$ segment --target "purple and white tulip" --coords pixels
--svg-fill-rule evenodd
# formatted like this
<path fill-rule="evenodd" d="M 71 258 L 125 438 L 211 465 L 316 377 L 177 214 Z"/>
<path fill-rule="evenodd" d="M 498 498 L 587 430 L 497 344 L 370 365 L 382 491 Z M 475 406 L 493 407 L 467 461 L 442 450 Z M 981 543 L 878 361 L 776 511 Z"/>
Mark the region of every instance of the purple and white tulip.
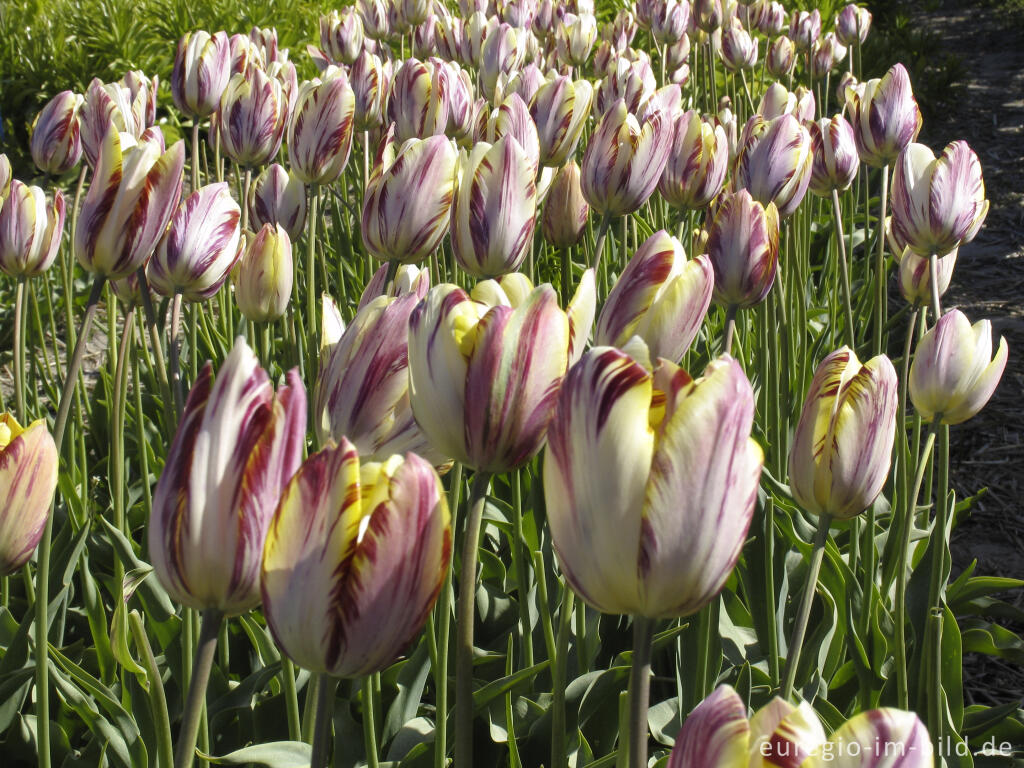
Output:
<path fill-rule="evenodd" d="M 447 126 L 448 114 L 447 96 L 442 81 L 444 74 L 441 68 L 430 62 L 422 62 L 415 59 L 406 59 L 399 67 L 392 80 L 388 105 L 388 117 L 394 123 L 395 137 L 400 143 L 412 138 L 425 138 L 444 134 Z"/>
<path fill-rule="evenodd" d="M 837 16 L 835 24 L 835 32 L 840 42 L 847 46 L 852 46 L 865 41 L 868 35 L 872 20 L 872 14 L 867 8 L 859 7 L 854 3 L 850 3 L 843 7 Z"/>
<path fill-rule="evenodd" d="M 6 577 L 19 569 L 29 561 L 43 534 L 57 486 L 59 456 L 57 448 L 44 420 L 37 420 L 23 429 L 11 413 L 2 413 L 0 417 L 0 576 Z"/>
<path fill-rule="evenodd" d="M 560 167 L 574 155 L 593 103 L 594 91 L 590 83 L 584 80 L 576 81 L 561 75 L 557 75 L 539 87 L 530 106 L 531 115 L 537 127 L 540 149 L 540 160 L 542 165 L 550 167 Z"/>
<path fill-rule="evenodd" d="M 292 293 L 294 270 L 291 241 L 283 226 L 265 223 L 255 235 L 248 233 L 242 254 L 233 273 L 233 280 L 237 305 L 243 316 L 253 323 L 272 322 L 284 316 Z"/>
<path fill-rule="evenodd" d="M 331 67 L 320 78 L 305 82 L 300 86 L 292 119 L 288 129 L 288 156 L 292 172 L 306 184 L 330 184 L 340 176 L 348 162 L 353 140 L 354 94 L 346 75 L 341 69 Z"/>
<path fill-rule="evenodd" d="M 765 299 L 774 281 L 778 263 L 779 245 L 779 217 L 774 204 L 770 203 L 765 207 L 753 199 L 746 189 L 735 193 L 727 193 L 717 211 L 708 236 L 707 253 L 712 263 L 715 275 L 714 300 L 727 307 L 734 306 L 740 309 L 755 306 Z"/>
<path fill-rule="evenodd" d="M 333 10 L 329 14 L 321 16 L 319 22 L 319 31 L 321 47 L 335 64 L 352 65 L 363 51 L 364 45 L 364 32 L 362 20 L 353 6 L 348 6 L 341 11 Z"/>
<path fill-rule="evenodd" d="M 812 193 L 824 197 L 830 197 L 833 191 L 842 191 L 848 188 L 857 174 L 860 163 L 856 148 L 853 128 L 843 116 L 838 114 L 830 119 L 826 118 L 807 124 L 811 139 L 812 161 L 809 188 Z"/>
<path fill-rule="evenodd" d="M 33 124 L 30 145 L 31 155 L 36 166 L 45 174 L 60 175 L 77 166 L 81 158 L 83 150 L 81 137 L 80 112 L 84 104 L 84 97 L 71 91 L 62 91 L 52 98 L 38 114 Z"/>
<path fill-rule="evenodd" d="M 79 114 L 82 147 L 89 165 L 95 169 L 99 159 L 99 155 L 108 131 L 112 128 L 116 131 L 128 134 L 132 139 L 139 140 L 146 129 L 147 95 L 141 91 L 133 97 L 131 90 L 121 83 L 104 84 L 98 78 L 94 78 L 87 89 L 83 106 Z"/>
<path fill-rule="evenodd" d="M 279 81 L 266 75 L 261 68 L 253 68 L 247 75 L 237 74 L 231 77 L 222 96 L 217 120 L 222 150 L 229 159 L 246 168 L 262 166 L 274 159 L 280 148 L 288 121 L 288 103 L 283 89 Z"/>
<path fill-rule="evenodd" d="M 847 90 L 847 100 L 846 107 L 849 119 L 855 131 L 855 137 L 861 160 L 871 166 L 880 167 L 893 163 L 903 149 L 916 139 L 922 125 L 922 115 L 913 94 L 908 73 L 902 64 L 897 63 L 880 79 L 872 79 Z"/>
<path fill-rule="evenodd" d="M 721 191 L 728 168 L 729 158 L 728 140 L 723 128 L 701 118 L 697 111 L 691 110 L 682 115 L 675 121 L 673 131 L 673 142 L 667 163 L 658 183 L 658 190 L 669 204 L 675 207 L 694 210 L 708 205 Z"/>
<path fill-rule="evenodd" d="M 175 105 L 183 112 L 197 118 L 209 117 L 217 108 L 232 72 L 232 52 L 230 40 L 225 32 L 221 31 L 211 35 L 203 30 L 184 34 L 179 41 L 174 61 L 171 79 L 171 92 Z"/>
<path fill-rule="evenodd" d="M 765 62 L 766 69 L 773 77 L 780 78 L 787 77 L 792 71 L 795 63 L 796 49 L 791 39 L 785 36 L 780 36 L 775 39 L 767 50 Z"/>
<path fill-rule="evenodd" d="M 572 159 L 559 169 L 548 190 L 541 220 L 542 230 L 545 240 L 555 247 L 565 249 L 577 245 L 582 238 L 585 231 L 590 209 L 582 193 L 580 166 Z"/>
<path fill-rule="evenodd" d="M 734 190 L 747 189 L 754 199 L 764 205 L 774 203 L 781 217 L 785 218 L 794 213 L 806 194 L 811 175 L 812 155 L 810 133 L 793 115 L 785 114 L 769 121 L 756 114 L 748 120 L 739 139 L 739 148 L 734 170 Z"/>
<path fill-rule="evenodd" d="M 8 193 L 0 202 L 0 271 L 14 278 L 30 278 L 43 274 L 55 261 L 62 237 L 66 211 L 64 194 L 57 188 L 52 202 L 48 202 L 44 191 L 39 187 L 26 185 L 16 179 L 11 181 Z"/>

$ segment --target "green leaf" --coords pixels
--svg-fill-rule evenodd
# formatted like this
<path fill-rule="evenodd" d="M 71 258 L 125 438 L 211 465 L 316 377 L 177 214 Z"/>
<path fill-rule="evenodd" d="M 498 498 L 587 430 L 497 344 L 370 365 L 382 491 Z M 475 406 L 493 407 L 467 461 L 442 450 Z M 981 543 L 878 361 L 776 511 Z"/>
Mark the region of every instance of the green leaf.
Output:
<path fill-rule="evenodd" d="M 219 757 L 197 752 L 198 757 L 210 763 L 221 765 L 254 765 L 269 768 L 307 768 L 310 764 L 312 753 L 311 746 L 302 742 L 282 741 L 249 746 Z"/>

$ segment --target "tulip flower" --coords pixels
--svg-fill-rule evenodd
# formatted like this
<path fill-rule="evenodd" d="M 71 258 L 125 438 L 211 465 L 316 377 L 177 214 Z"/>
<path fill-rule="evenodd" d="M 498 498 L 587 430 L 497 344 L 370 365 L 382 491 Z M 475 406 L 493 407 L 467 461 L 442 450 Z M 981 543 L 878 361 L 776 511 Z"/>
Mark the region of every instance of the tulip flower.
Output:
<path fill-rule="evenodd" d="M 848 188 L 857 174 L 859 163 L 853 129 L 842 115 L 836 115 L 830 119 L 824 118 L 808 125 L 811 141 L 812 161 L 809 188 L 812 193 L 824 197 L 830 197 L 833 191 L 841 191 Z"/>
<path fill-rule="evenodd" d="M 778 260 L 779 238 L 779 218 L 774 204 L 770 203 L 765 207 L 754 200 L 745 189 L 735 193 L 726 195 L 716 214 L 709 233 L 707 252 L 715 272 L 715 300 L 728 307 L 749 308 L 764 300 L 774 281 Z"/>
<path fill-rule="evenodd" d="M 721 56 L 726 69 L 733 73 L 751 69 L 756 65 L 758 58 L 758 43 L 742 25 L 738 19 L 734 18 L 729 26 L 722 34 L 722 43 Z"/>
<path fill-rule="evenodd" d="M 207 117 L 217 109 L 231 73 L 231 46 L 227 34 L 222 31 L 211 35 L 203 30 L 185 34 L 179 41 L 174 61 L 171 79 L 172 97 L 177 107 L 188 115 L 199 118 Z"/>
<path fill-rule="evenodd" d="M 952 425 L 961 423 L 975 416 L 992 396 L 1004 371 L 1008 354 L 1008 347 L 1005 338 L 1001 338 L 994 359 L 992 355 L 992 330 L 990 320 L 981 320 L 972 325 L 963 313 L 954 309 L 944 314 L 919 342 L 911 364 L 909 382 L 909 394 L 916 409 L 926 421 L 939 420 L 944 424 Z"/>
<path fill-rule="evenodd" d="M 849 519 L 869 508 L 881 491 L 889 472 L 897 412 L 897 375 L 886 355 L 874 357 L 862 365 L 853 351 L 845 346 L 826 357 L 816 369 L 796 430 L 789 456 L 790 486 L 795 499 L 806 511 L 839 519 Z"/>
<path fill-rule="evenodd" d="M 938 158 L 923 144 L 911 143 L 901 152 L 893 174 L 892 203 L 892 228 L 895 236 L 921 256 L 943 256 L 974 238 L 986 217 L 989 207 L 985 192 L 980 164 L 974 151 L 963 141 L 953 141 Z"/>
<path fill-rule="evenodd" d="M 106 136 L 89 190 L 84 197 L 75 233 L 75 253 L 80 264 L 88 271 L 115 280 L 135 272 L 150 256 L 164 232 L 180 198 L 184 160 L 184 145 L 180 140 L 165 152 L 162 136 L 157 129 L 149 129 L 138 143 L 126 135 L 111 129 Z"/>
<path fill-rule="evenodd" d="M 247 168 L 265 165 L 276 156 L 283 140 L 288 118 L 288 104 L 281 84 L 258 68 L 254 68 L 247 75 L 237 74 L 232 76 L 221 98 L 217 121 L 222 149 L 227 157 L 236 163 Z"/>
<path fill-rule="evenodd" d="M 489 98 L 493 98 L 499 76 L 503 75 L 507 77 L 521 66 L 525 52 L 525 32 L 514 28 L 507 24 L 502 23 L 487 34 L 481 49 L 479 72 L 479 82 L 483 91 Z"/>
<path fill-rule="evenodd" d="M 239 225 L 241 210 L 232 197 L 226 181 L 202 187 L 187 198 L 177 210 L 147 267 L 147 277 L 154 290 L 168 298 L 180 293 L 186 301 L 197 302 L 207 300 L 216 293 L 227 278 L 239 255 Z"/>
<path fill-rule="evenodd" d="M 886 234 L 889 247 L 899 265 L 899 280 L 901 293 L 908 302 L 915 307 L 926 306 L 932 299 L 930 265 L 930 259 L 914 253 L 893 231 L 891 216 L 886 220 Z M 957 259 L 958 249 L 954 249 L 949 254 L 936 258 L 937 293 L 940 298 L 945 294 L 951 282 Z"/>
<path fill-rule="evenodd" d="M 359 131 L 367 131 L 382 125 L 387 93 L 389 83 L 381 59 L 375 54 L 363 50 L 356 59 L 350 70 L 350 77 L 355 99 L 355 129 Z"/>
<path fill-rule="evenodd" d="M 298 240 L 305 226 L 307 211 L 305 187 L 298 178 L 290 174 L 279 164 L 272 164 L 259 175 L 251 187 L 248 204 L 253 222 L 257 227 L 267 223 L 282 226 L 291 240 Z"/>
<path fill-rule="evenodd" d="M 422 261 L 438 246 L 447 231 L 456 180 L 457 152 L 450 140 L 440 135 L 425 139 L 409 139 L 396 150 L 394 139 L 388 138 L 367 184 L 361 221 L 363 242 L 370 254 L 379 259 L 411 263 Z"/>
<path fill-rule="evenodd" d="M 760 20 L 759 29 L 765 36 L 777 36 L 783 33 L 787 28 L 787 13 L 783 4 L 777 0 L 772 0 L 772 2 L 767 2 L 764 14 Z"/>
<path fill-rule="evenodd" d="M 129 134 L 135 140 L 140 139 L 146 129 L 147 97 L 141 90 L 134 98 L 130 89 L 120 83 L 103 84 L 98 78 L 94 78 L 87 89 L 84 102 L 79 116 L 81 141 L 88 164 L 95 169 L 107 134 L 110 129 Z"/>
<path fill-rule="evenodd" d="M 388 104 L 388 117 L 395 125 L 396 139 L 401 142 L 411 138 L 424 138 L 443 134 L 446 128 L 448 112 L 447 97 L 440 80 L 444 76 L 438 67 L 411 58 L 401 63 L 393 79 Z"/>
<path fill-rule="evenodd" d="M 680 2 L 676 0 L 664 0 L 654 5 L 654 13 L 650 21 L 651 31 L 656 41 L 663 45 L 670 45 L 679 41 L 686 33 L 690 20 L 690 6 L 688 2 Z"/>
<path fill-rule="evenodd" d="M 23 429 L 11 413 L 2 413 L 0 417 L 0 575 L 5 577 L 15 572 L 28 562 L 42 537 L 56 490 L 59 458 L 57 448 L 44 420 L 38 420 Z"/>
<path fill-rule="evenodd" d="M 586 64 L 597 38 L 597 23 L 595 17 L 589 13 L 579 14 L 567 13 L 564 17 L 556 32 L 556 41 L 557 57 L 564 65 L 580 67 Z"/>
<path fill-rule="evenodd" d="M 267 66 L 263 59 L 261 51 L 247 35 L 238 33 L 230 36 L 229 41 L 229 46 L 231 61 L 230 74 L 247 74 L 255 67 L 265 68 Z"/>
<path fill-rule="evenodd" d="M 735 189 L 747 189 L 753 198 L 762 204 L 774 203 L 781 217 L 785 218 L 794 213 L 805 195 L 810 181 L 812 155 L 809 131 L 794 117 L 787 114 L 767 121 L 757 115 L 748 120 L 739 139 L 739 150 L 735 165 L 733 182 Z"/>
<path fill-rule="evenodd" d="M 905 147 L 916 139 L 922 125 L 921 112 L 913 95 L 908 74 L 902 64 L 897 63 L 880 79 L 873 79 L 847 91 L 847 109 L 849 120 L 854 128 L 858 151 L 862 161 L 873 167 L 881 167 L 891 164 Z"/>
<path fill-rule="evenodd" d="M 699 209 L 709 204 L 721 191 L 728 165 L 728 140 L 723 128 L 701 118 L 696 111 L 690 110 L 679 117 L 675 122 L 673 132 L 673 142 L 667 163 L 658 184 L 658 189 L 669 204 L 682 209 Z"/>
<path fill-rule="evenodd" d="M 380 296 L 395 298 L 408 294 L 415 294 L 419 300 L 424 299 L 430 287 L 429 267 L 418 267 L 414 265 L 400 265 L 389 282 L 388 277 L 388 265 L 384 264 L 377 269 L 364 289 L 357 308 L 357 313 L 376 298 Z M 344 324 L 341 320 L 338 333 L 332 337 L 324 336 L 333 343 L 337 341 L 344 330 Z M 340 311 L 332 311 L 340 321 Z"/>
<path fill-rule="evenodd" d="M 558 75 L 540 87 L 530 106 L 530 111 L 537 128 L 540 147 L 540 159 L 542 166 L 559 167 L 575 154 L 576 148 L 590 112 L 594 95 L 593 88 L 588 81 L 573 81 L 567 77 Z"/>
<path fill-rule="evenodd" d="M 502 102 L 513 93 L 518 94 L 525 104 L 529 105 L 541 87 L 548 82 L 542 70 L 534 63 L 530 63 L 511 75 L 507 80 L 502 89 Z"/>
<path fill-rule="evenodd" d="M 580 168 L 575 161 L 569 161 L 556 174 L 548 190 L 541 221 L 544 238 L 555 247 L 565 249 L 569 248 L 579 243 L 585 231 L 590 209 L 582 193 Z"/>
<path fill-rule="evenodd" d="M 840 43 L 834 33 L 829 32 L 814 45 L 811 55 L 810 64 L 810 71 L 812 78 L 821 79 L 828 75 L 847 56 L 847 48 Z"/>
<path fill-rule="evenodd" d="M 625 58 L 618 58 L 598 87 L 595 99 L 598 113 L 603 115 L 610 111 L 617 100 L 624 99 L 628 112 L 638 114 L 641 106 L 656 90 L 657 83 L 649 59 L 645 56 L 636 60 L 629 60 Z"/>
<path fill-rule="evenodd" d="M 9 159 L 6 154 L 0 153 L 0 203 L 2 203 L 6 198 L 9 193 L 13 178 L 11 164 Z"/>
<path fill-rule="evenodd" d="M 837 16 L 835 24 L 836 35 L 841 43 L 847 46 L 852 46 L 865 41 L 870 29 L 872 18 L 871 12 L 866 8 L 859 7 L 852 2 L 843 7 Z"/>
<path fill-rule="evenodd" d="M 72 169 L 79 163 L 83 151 L 79 115 L 84 103 L 84 97 L 71 91 L 62 91 L 52 98 L 40 112 L 33 123 L 30 147 L 33 160 L 38 168 L 45 174 L 60 175 Z"/>
<path fill-rule="evenodd" d="M 595 344 L 624 348 L 634 335 L 642 338 L 654 359 L 663 358 L 674 362 L 680 360 L 696 336 L 710 304 L 714 285 L 714 272 L 709 258 L 703 255 L 689 261 L 679 241 L 662 230 L 647 239 L 626 266 L 609 295 L 600 315 L 595 333 Z"/>
<path fill-rule="evenodd" d="M 440 61 L 435 59 L 431 62 L 438 72 L 441 92 L 445 95 L 442 104 L 442 112 L 446 116 L 443 131 L 445 135 L 457 141 L 463 141 L 469 137 L 473 124 L 475 103 L 472 81 L 468 72 L 454 63 Z"/>
<path fill-rule="evenodd" d="M 42 188 L 26 185 L 16 179 L 11 181 L 8 194 L 0 203 L 0 271 L 14 278 L 28 278 L 40 275 L 54 263 L 62 237 L 66 208 L 64 195 L 59 189 L 55 191 L 53 201 L 48 203 Z"/>
<path fill-rule="evenodd" d="M 355 8 L 349 5 L 340 12 L 336 10 L 320 17 L 319 24 L 320 43 L 322 48 L 328 55 L 333 63 L 338 64 L 352 65 L 363 51 L 364 33 L 362 21 Z"/>
<path fill-rule="evenodd" d="M 820 37 L 821 31 L 821 16 L 818 8 L 811 11 L 801 11 L 795 12 L 790 22 L 789 36 L 795 44 L 798 51 L 803 52 L 810 50 Z"/>
<path fill-rule="evenodd" d="M 492 112 L 487 122 L 486 141 L 491 144 L 496 144 L 504 136 L 513 137 L 528 160 L 534 177 L 538 174 L 540 153 L 538 132 L 526 104 L 518 94 L 512 92 L 502 102 L 499 107 Z"/>
<path fill-rule="evenodd" d="M 287 233 L 281 226 L 265 223 L 255 235 L 247 234 L 245 245 L 234 272 L 235 298 L 242 316 L 254 323 L 271 322 L 284 316 L 292 292 L 294 268 L 291 241 Z"/>
<path fill-rule="evenodd" d="M 332 67 L 323 74 L 323 78 L 305 82 L 300 86 L 292 119 L 288 129 L 288 154 L 292 172 L 306 184 L 330 184 L 339 177 L 347 164 L 351 150 L 353 135 L 353 122 L 355 102 L 353 91 L 344 72 Z"/>
<path fill-rule="evenodd" d="M 773 41 L 766 54 L 765 65 L 768 71 L 773 77 L 780 78 L 786 77 L 792 72 L 795 62 L 796 49 L 791 39 L 785 36 L 780 36 Z"/>
<path fill-rule="evenodd" d="M 723 19 L 723 5 L 722 0 L 694 0 L 692 17 L 694 25 L 702 31 L 708 34 L 712 33 L 721 26 Z"/>
<path fill-rule="evenodd" d="M 284 490 L 268 534 L 262 560 L 262 587 L 266 620 L 277 644 L 288 657 L 304 668 L 335 677 L 360 677 L 379 671 L 391 663 L 421 629 L 446 577 L 452 546 L 451 518 L 439 477 L 429 463 L 414 454 L 394 455 L 381 462 L 364 461 L 350 441 L 343 439 L 307 459 Z"/>
<path fill-rule="evenodd" d="M 362 23 L 365 37 L 375 41 L 384 40 L 390 33 L 390 23 L 388 18 L 387 7 L 384 0 L 357 0 L 355 6 Z"/>

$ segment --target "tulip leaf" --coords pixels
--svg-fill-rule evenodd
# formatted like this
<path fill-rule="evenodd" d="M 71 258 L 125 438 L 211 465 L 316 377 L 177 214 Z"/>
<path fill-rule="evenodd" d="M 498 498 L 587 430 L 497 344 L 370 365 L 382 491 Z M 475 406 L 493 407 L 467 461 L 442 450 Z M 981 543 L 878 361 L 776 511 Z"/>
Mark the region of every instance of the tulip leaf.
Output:
<path fill-rule="evenodd" d="M 550 666 L 550 661 L 546 660 L 527 668 L 520 670 L 512 674 L 490 682 L 474 691 L 473 696 L 474 711 L 479 712 L 493 700 L 521 683 L 532 679 Z"/>
<path fill-rule="evenodd" d="M 136 587 L 148 617 L 159 624 L 165 622 L 174 616 L 175 608 L 166 592 L 156 578 L 143 578 Z M 152 566 L 144 562 L 135 554 L 132 542 L 110 522 L 103 517 L 96 517 L 106 529 L 117 555 L 127 571 L 152 570 Z"/>
<path fill-rule="evenodd" d="M 676 736 L 682 725 L 682 718 L 679 707 L 679 700 L 676 696 L 655 704 L 648 710 L 648 723 L 652 737 L 660 744 L 670 747 L 674 745 Z"/>
<path fill-rule="evenodd" d="M 0 733 L 6 732 L 18 714 L 32 686 L 35 672 L 35 668 L 30 666 L 18 669 L 0 678 Z"/>
<path fill-rule="evenodd" d="M 222 756 L 213 756 L 197 751 L 197 756 L 210 763 L 220 765 L 254 765 L 266 768 L 308 768 L 312 757 L 312 749 L 310 745 L 302 742 L 282 741 L 251 745 Z"/>
<path fill-rule="evenodd" d="M 403 663 L 395 683 L 398 691 L 387 712 L 381 737 L 381 743 L 386 744 L 411 722 L 416 715 L 421 702 L 425 685 L 431 671 L 429 650 L 425 637 L 420 642 L 409 659 Z"/>
<path fill-rule="evenodd" d="M 964 653 L 980 653 L 1007 660 L 1019 665 L 1024 664 L 1024 639 L 1004 627 L 991 623 L 986 623 L 980 626 L 970 627 L 964 631 L 962 639 Z"/>

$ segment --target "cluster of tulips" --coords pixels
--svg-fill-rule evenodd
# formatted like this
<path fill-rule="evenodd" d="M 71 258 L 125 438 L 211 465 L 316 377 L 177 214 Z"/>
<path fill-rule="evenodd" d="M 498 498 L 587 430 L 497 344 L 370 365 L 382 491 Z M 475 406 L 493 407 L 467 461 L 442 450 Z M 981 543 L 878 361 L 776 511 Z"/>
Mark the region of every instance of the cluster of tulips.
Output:
<path fill-rule="evenodd" d="M 509 584 L 521 604 L 516 643 L 529 645 L 538 620 L 549 630 L 552 734 L 549 767 L 568 766 L 565 690 L 570 633 L 581 670 L 588 663 L 587 616 L 629 615 L 635 644 L 617 748 L 621 765 L 647 767 L 652 654 L 658 629 L 690 627 L 697 651 L 676 659 L 698 669 L 697 699 L 666 761 L 673 768 L 752 765 L 933 766 L 933 743 L 950 734 L 938 664 L 953 496 L 935 443 L 948 447 L 948 427 L 975 416 L 996 389 L 1008 356 L 1004 340 L 993 357 L 991 323 L 940 308 L 961 246 L 976 235 L 988 210 L 978 158 L 963 141 L 938 154 L 916 141 L 922 121 L 907 72 L 899 63 L 879 79 L 856 80 L 871 14 L 848 4 L 823 35 L 821 15 L 762 0 L 639 0 L 599 26 L 591 0 L 459 0 L 364 0 L 320 20 L 319 42 L 305 51 L 320 73 L 304 81 L 273 31 L 189 33 L 179 43 L 169 84 L 175 110 L 192 130 L 190 142 L 165 143 L 158 77 L 138 73 L 55 96 L 35 119 L 30 149 L 45 186 L 21 183 L 0 155 L 0 271 L 17 281 L 14 360 L 16 412 L 0 416 L 0 571 L 12 575 L 34 559 L 35 732 L 40 766 L 50 765 L 48 584 L 54 519 L 97 524 L 54 509 L 59 474 L 86 461 L 84 444 L 64 441 L 91 327 L 100 305 L 106 305 L 114 377 L 112 522 L 182 610 L 187 694 L 174 731 L 158 670 L 149 677 L 160 738 L 158 765 L 184 767 L 215 741 L 204 720 L 205 691 L 227 621 L 259 615 L 279 648 L 290 735 L 315 768 L 328 764 L 337 680 L 362 679 L 365 701 L 380 700 L 380 675 L 426 630 L 433 676 L 433 765 L 477 766 L 474 633 L 488 492 L 503 476 L 515 495 Z M 896 686 L 858 697 L 829 738 L 813 707 L 822 677 L 801 653 L 832 528 L 844 549 L 833 559 L 866 582 L 865 612 L 889 605 L 897 652 L 884 663 Z M 738 592 L 734 570 L 750 540 L 771 553 L 782 516 L 806 536 L 809 512 L 818 530 L 797 555 L 806 584 L 784 651 L 774 602 L 758 678 L 774 699 L 748 719 L 749 696 L 732 689 L 738 670 L 719 667 L 723 594 Z M 28 295 L 55 263 L 65 297 L 69 354 L 52 425 L 28 404 Z M 125 394 L 135 348 L 153 377 L 152 436 L 173 435 L 153 490 L 145 468 L 146 535 L 132 529 L 124 496 Z M 928 634 L 908 640 L 907 582 L 928 551 Z M 523 513 L 547 529 L 548 559 L 523 547 Z M 83 317 L 72 318 L 76 262 L 93 280 Z M 366 763 L 379 765 L 374 706 L 364 705 Z M 907 326 L 901 376 L 885 353 L 897 322 Z M 62 182 L 79 172 L 68 237 Z M 521 477 L 537 476 L 536 510 L 523 509 Z M 448 639 L 455 618 L 455 687 L 449 708 Z M 888 318 L 891 277 L 911 309 Z M 198 367 L 198 343 L 224 349 L 219 363 Z M 932 520 L 919 498 L 939 466 Z M 530 588 L 543 590 L 545 617 L 529 616 Z M 546 602 L 548 580 L 567 585 L 560 605 Z M 463 517 L 458 514 L 464 469 L 474 473 Z M 869 168 L 880 186 L 879 209 L 869 212 Z M 446 746 L 448 709 L 454 713 L 454 751 Z M 301 681 L 311 728 L 299 717 Z M 75 482 L 59 486 L 69 510 Z M 876 746 L 898 744 L 899 761 Z"/>

